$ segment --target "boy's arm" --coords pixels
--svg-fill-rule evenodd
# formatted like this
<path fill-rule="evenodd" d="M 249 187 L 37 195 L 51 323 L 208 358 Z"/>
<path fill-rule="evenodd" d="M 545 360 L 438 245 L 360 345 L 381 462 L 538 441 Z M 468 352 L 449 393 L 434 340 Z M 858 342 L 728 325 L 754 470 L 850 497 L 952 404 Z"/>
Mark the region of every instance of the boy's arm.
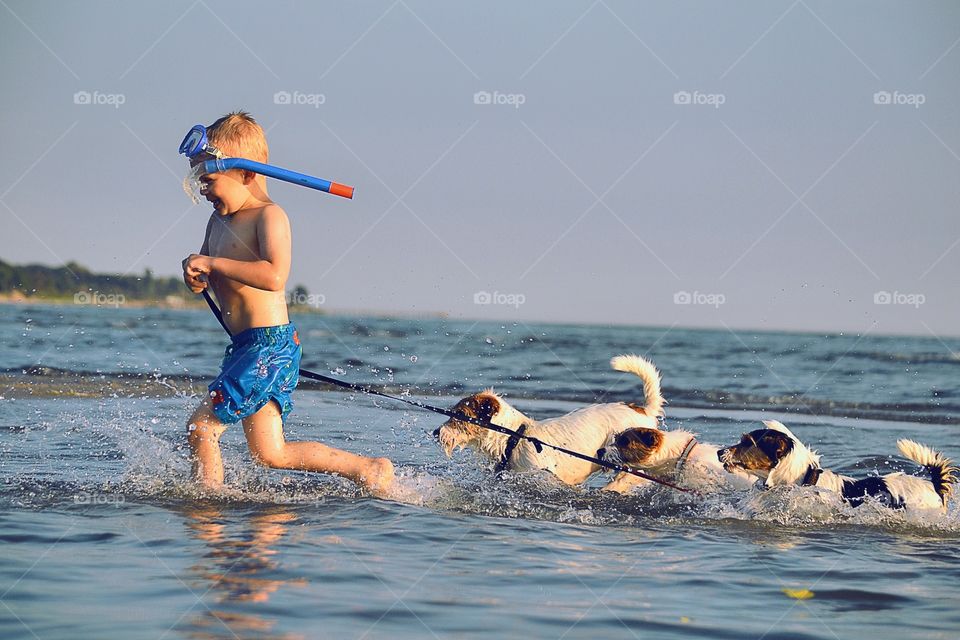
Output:
<path fill-rule="evenodd" d="M 198 294 L 205 290 L 208 284 L 205 280 L 200 279 L 202 272 L 194 272 L 188 269 L 188 264 L 193 256 L 198 254 L 193 254 L 182 261 L 183 273 L 184 282 L 193 293 Z M 203 242 L 200 251 L 200 255 L 207 255 L 209 251 L 209 238 L 212 224 L 214 219 L 211 215 L 206 228 Z"/>
<path fill-rule="evenodd" d="M 281 208 L 271 204 L 265 208 L 258 222 L 257 233 L 261 259 L 256 261 L 246 261 L 200 255 L 194 255 L 188 258 L 187 269 L 202 275 L 213 272 L 224 277 L 258 289 L 270 291 L 283 291 L 289 274 L 291 258 L 291 236 L 288 218 Z"/>

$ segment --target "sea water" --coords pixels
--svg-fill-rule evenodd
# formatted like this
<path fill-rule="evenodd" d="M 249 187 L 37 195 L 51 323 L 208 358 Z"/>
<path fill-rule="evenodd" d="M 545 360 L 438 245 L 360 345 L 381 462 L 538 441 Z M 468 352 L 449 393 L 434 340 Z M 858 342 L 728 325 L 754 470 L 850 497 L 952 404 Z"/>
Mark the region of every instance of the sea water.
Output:
<path fill-rule="evenodd" d="M 811 488 L 695 496 L 660 488 L 625 497 L 600 494 L 601 476 L 582 488 L 563 487 L 539 477 L 494 474 L 469 451 L 445 458 L 430 434 L 444 418 L 372 397 L 308 388 L 297 391 L 287 439 L 315 439 L 356 452 L 392 457 L 400 474 L 395 501 L 375 500 L 341 479 L 258 468 L 251 463 L 238 427 L 223 436 L 228 487 L 212 496 L 190 485 L 183 425 L 207 379 L 215 374 L 226 340 L 205 311 L 27 305 L 0 309 L 0 638 L 542 638 L 960 638 L 960 511 L 954 503 L 946 513 L 904 514 L 869 504 L 852 510 Z M 297 316 L 306 368 L 449 407 L 461 396 L 491 386 L 535 419 L 558 415 L 594 401 L 642 401 L 638 379 L 609 369 L 609 357 L 622 353 L 647 354 L 663 372 L 668 427 L 695 430 L 703 441 L 728 445 L 769 417 L 782 420 L 835 470 L 859 476 L 917 468 L 896 455 L 896 439 L 909 436 L 958 459 L 960 340 L 943 338 L 771 333 L 306 315 Z"/>

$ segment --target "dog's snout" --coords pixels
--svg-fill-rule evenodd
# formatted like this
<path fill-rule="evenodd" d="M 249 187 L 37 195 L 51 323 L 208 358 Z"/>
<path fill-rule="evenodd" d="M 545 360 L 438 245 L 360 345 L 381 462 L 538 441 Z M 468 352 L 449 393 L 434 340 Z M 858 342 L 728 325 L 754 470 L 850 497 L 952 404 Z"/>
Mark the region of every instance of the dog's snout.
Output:
<path fill-rule="evenodd" d="M 434 438 L 439 440 L 441 431 L 441 427 L 439 427 L 433 431 L 432 434 Z"/>
<path fill-rule="evenodd" d="M 718 460 L 723 466 L 725 470 L 729 472 L 734 470 L 736 467 L 734 460 L 734 452 L 735 446 L 731 446 L 719 449 L 718 448 L 717 454 Z"/>
<path fill-rule="evenodd" d="M 607 449 L 602 447 L 598 449 L 596 453 L 596 457 L 599 459 L 603 459 L 605 455 Z"/>

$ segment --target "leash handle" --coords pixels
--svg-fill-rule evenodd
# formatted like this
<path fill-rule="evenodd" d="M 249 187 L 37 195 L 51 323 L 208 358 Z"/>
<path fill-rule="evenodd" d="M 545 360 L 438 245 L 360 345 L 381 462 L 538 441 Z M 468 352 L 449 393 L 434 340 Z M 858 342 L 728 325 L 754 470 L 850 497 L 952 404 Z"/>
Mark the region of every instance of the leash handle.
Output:
<path fill-rule="evenodd" d="M 365 394 L 378 396 L 413 406 L 471 424 L 492 431 L 501 433 L 509 436 L 507 446 L 510 454 L 520 440 L 530 441 L 539 452 L 545 447 L 617 472 L 627 473 L 685 493 L 693 491 L 668 481 L 619 464 L 613 463 L 556 445 L 542 441 L 535 437 L 525 435 L 526 425 L 521 425 L 517 431 L 505 427 L 471 417 L 461 413 L 434 406 L 414 400 L 395 396 L 353 383 L 344 381 L 300 368 L 298 373 L 303 377 Z M 224 321 L 222 313 L 209 294 L 208 290 L 204 289 L 202 294 L 209 307 L 227 334 L 232 337 L 232 333 Z M 497 466 L 500 471 L 505 469 L 509 457 L 509 453 Z M 501 464 L 504 469 L 500 469 Z"/>

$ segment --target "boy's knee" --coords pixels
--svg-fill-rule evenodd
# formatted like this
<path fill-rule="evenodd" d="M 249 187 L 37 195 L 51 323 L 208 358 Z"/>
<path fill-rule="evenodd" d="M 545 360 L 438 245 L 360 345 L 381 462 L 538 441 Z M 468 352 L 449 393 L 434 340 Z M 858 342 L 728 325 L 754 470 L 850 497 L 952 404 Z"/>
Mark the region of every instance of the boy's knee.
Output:
<path fill-rule="evenodd" d="M 205 441 L 218 441 L 223 432 L 224 428 L 222 425 L 216 425 L 200 420 L 190 420 L 186 426 L 188 443 L 195 448 Z"/>
<path fill-rule="evenodd" d="M 274 468 L 286 468 L 287 464 L 287 458 L 284 451 L 276 448 L 251 450 L 251 457 L 258 465 Z"/>

